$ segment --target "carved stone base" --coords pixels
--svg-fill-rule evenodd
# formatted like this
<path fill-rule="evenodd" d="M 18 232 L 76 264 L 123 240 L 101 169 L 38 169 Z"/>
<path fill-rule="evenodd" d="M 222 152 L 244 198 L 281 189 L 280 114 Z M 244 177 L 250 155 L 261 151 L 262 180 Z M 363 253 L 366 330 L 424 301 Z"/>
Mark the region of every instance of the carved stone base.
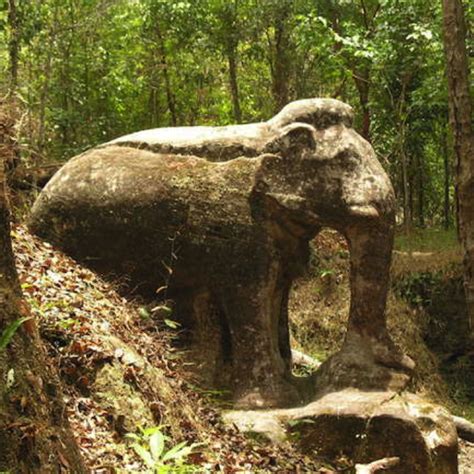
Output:
<path fill-rule="evenodd" d="M 328 394 L 303 407 L 290 409 L 251 411 L 229 411 L 224 416 L 226 421 L 235 425 L 245 432 L 252 432 L 261 434 L 276 442 L 282 441 L 289 437 L 297 440 L 303 451 L 332 459 L 343 453 L 357 463 L 368 463 L 386 457 L 400 457 L 398 465 L 383 472 L 394 474 L 458 474 L 457 452 L 458 448 L 457 433 L 449 413 L 442 408 L 411 394 L 399 394 L 392 392 L 363 392 L 351 389 Z"/>

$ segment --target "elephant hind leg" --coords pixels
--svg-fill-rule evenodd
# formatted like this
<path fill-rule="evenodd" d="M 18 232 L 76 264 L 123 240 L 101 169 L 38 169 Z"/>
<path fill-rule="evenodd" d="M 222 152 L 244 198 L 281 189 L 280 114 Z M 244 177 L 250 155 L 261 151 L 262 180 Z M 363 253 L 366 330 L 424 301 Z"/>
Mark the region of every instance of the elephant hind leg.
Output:
<path fill-rule="evenodd" d="M 176 302 L 176 308 L 179 318 L 182 322 L 185 335 L 183 339 L 189 359 L 195 368 L 198 376 L 204 385 L 225 389 L 229 388 L 230 382 L 229 375 L 232 362 L 232 345 L 229 327 L 225 315 L 211 292 L 207 287 L 188 291 L 179 295 Z"/>

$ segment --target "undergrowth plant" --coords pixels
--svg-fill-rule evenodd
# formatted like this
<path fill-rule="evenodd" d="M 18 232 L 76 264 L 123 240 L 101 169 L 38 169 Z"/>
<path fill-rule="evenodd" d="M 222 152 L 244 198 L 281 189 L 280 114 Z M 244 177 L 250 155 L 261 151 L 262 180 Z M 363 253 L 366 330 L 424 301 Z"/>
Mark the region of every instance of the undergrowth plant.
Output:
<path fill-rule="evenodd" d="M 5 350 L 8 345 L 15 334 L 22 324 L 30 319 L 30 317 L 23 317 L 25 318 L 20 318 L 10 323 L 5 329 L 0 336 L 0 351 Z"/>
<path fill-rule="evenodd" d="M 158 426 L 147 428 L 140 428 L 140 433 L 131 433 L 127 434 L 127 438 L 132 441 L 131 447 L 141 459 L 152 474 L 183 473 L 197 472 L 196 466 L 186 463 L 186 459 L 199 444 L 195 443 L 190 445 L 185 441 L 177 444 L 169 448 L 166 443 L 171 439 L 162 432 L 163 426 Z"/>

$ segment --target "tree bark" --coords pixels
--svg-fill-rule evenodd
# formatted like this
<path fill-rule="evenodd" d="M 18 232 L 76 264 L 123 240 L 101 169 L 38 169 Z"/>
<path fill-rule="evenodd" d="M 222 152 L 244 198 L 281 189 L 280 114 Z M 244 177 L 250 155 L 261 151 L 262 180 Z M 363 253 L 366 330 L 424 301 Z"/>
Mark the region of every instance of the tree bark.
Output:
<path fill-rule="evenodd" d="M 359 95 L 359 99 L 362 111 L 362 123 L 361 134 L 367 141 L 371 142 L 370 135 L 371 117 L 369 105 L 370 77 L 370 66 L 366 66 L 362 71 L 353 70 L 352 75 Z"/>
<path fill-rule="evenodd" d="M 407 118 L 406 105 L 406 91 L 411 78 L 411 74 L 407 74 L 402 78 L 400 95 L 396 109 L 396 115 L 398 124 L 399 134 L 398 140 L 399 142 L 399 151 L 401 159 L 402 169 L 403 204 L 404 216 L 404 229 L 407 234 L 411 232 L 412 224 L 412 203 L 410 199 L 411 194 L 410 177 L 409 171 L 410 165 L 410 161 L 406 149 L 406 122 Z"/>
<path fill-rule="evenodd" d="M 158 47 L 165 86 L 167 103 L 169 112 L 170 113 L 171 123 L 172 126 L 177 126 L 178 120 L 176 109 L 176 103 L 175 96 L 172 89 L 172 84 L 171 79 L 169 74 L 169 70 L 168 59 L 164 40 L 158 20 L 155 19 L 155 29 L 154 29 L 156 37 L 158 43 Z"/>
<path fill-rule="evenodd" d="M 412 214 L 411 210 L 412 208 L 410 200 L 410 194 L 409 175 L 408 170 L 409 166 L 408 157 L 405 149 L 404 126 L 403 124 L 400 134 L 401 135 L 400 152 L 402 164 L 402 175 L 403 197 L 404 223 L 404 227 L 406 234 L 410 233 L 412 225 Z"/>
<path fill-rule="evenodd" d="M 451 224 L 450 207 L 450 168 L 448 146 L 448 135 L 445 127 L 443 127 L 442 140 L 442 147 L 444 170 L 444 229 L 447 230 L 449 229 Z"/>
<path fill-rule="evenodd" d="M 272 70 L 272 89 L 275 107 L 275 112 L 279 111 L 289 102 L 289 82 L 291 67 L 291 57 L 290 32 L 288 26 L 289 19 L 291 11 L 291 3 L 287 0 L 283 0 L 277 7 L 274 25 L 274 58 Z"/>
<path fill-rule="evenodd" d="M 422 154 L 418 150 L 416 159 L 417 161 L 417 168 L 418 194 L 418 223 L 421 228 L 425 227 L 425 203 L 424 188 L 425 184 L 424 173 L 424 162 Z"/>
<path fill-rule="evenodd" d="M 33 319 L 27 319 L 17 330 L 6 347 L 0 347 L 0 472 L 23 473 L 65 472 L 78 473 L 87 472 L 83 464 L 76 444 L 69 427 L 62 398 L 62 394 L 57 376 L 49 365 Z M 22 298 L 10 238 L 10 216 L 5 183 L 4 160 L 11 145 L 9 141 L 10 132 L 7 120 L 1 120 L 5 116 L 0 109 L 0 293 L 0 338 L 6 334 L 6 328 L 29 314 L 29 309 Z"/>
<path fill-rule="evenodd" d="M 238 69 L 237 62 L 239 39 L 238 8 L 238 1 L 228 2 L 221 11 L 221 18 L 225 40 L 225 53 L 228 63 L 229 83 L 232 101 L 233 113 L 235 122 L 240 123 L 241 121 L 241 114 L 240 97 L 238 83 Z"/>
<path fill-rule="evenodd" d="M 466 34 L 463 6 L 461 0 L 443 0 L 443 21 L 444 39 L 451 127 L 453 131 L 454 149 L 456 160 L 456 182 L 458 205 L 459 236 L 464 249 L 464 282 L 471 333 L 474 336 L 474 137 L 472 125 L 472 106 L 469 83 L 468 59 L 465 40 Z"/>
<path fill-rule="evenodd" d="M 10 87 L 9 92 L 13 95 L 16 91 L 18 80 L 19 50 L 20 46 L 20 24 L 16 0 L 8 0 L 8 24 L 10 32 L 9 37 L 9 57 Z"/>
<path fill-rule="evenodd" d="M 229 69 L 229 77 L 231 93 L 232 97 L 233 111 L 234 118 L 237 123 L 241 123 L 241 111 L 239 93 L 237 77 L 237 69 L 236 52 L 236 48 L 233 48 L 229 50 L 227 55 L 228 59 Z"/>

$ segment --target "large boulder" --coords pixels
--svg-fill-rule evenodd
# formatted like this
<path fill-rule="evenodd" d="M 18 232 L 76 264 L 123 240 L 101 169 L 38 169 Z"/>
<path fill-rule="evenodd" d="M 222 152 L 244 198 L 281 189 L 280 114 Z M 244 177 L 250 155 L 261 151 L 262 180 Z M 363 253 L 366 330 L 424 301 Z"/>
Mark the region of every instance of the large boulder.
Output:
<path fill-rule="evenodd" d="M 399 463 L 384 471 L 391 474 L 458 474 L 457 454 L 458 444 L 456 429 L 448 412 L 444 409 L 412 394 L 400 394 L 393 392 L 363 392 L 350 389 L 327 394 L 303 407 L 291 409 L 256 411 L 230 411 L 225 414 L 225 421 L 238 427 L 244 432 L 260 434 L 276 442 L 281 442 L 287 439 L 295 440 L 305 452 L 332 459 L 344 456 L 356 463 L 367 464 L 380 459 L 389 458 L 399 458 Z"/>

